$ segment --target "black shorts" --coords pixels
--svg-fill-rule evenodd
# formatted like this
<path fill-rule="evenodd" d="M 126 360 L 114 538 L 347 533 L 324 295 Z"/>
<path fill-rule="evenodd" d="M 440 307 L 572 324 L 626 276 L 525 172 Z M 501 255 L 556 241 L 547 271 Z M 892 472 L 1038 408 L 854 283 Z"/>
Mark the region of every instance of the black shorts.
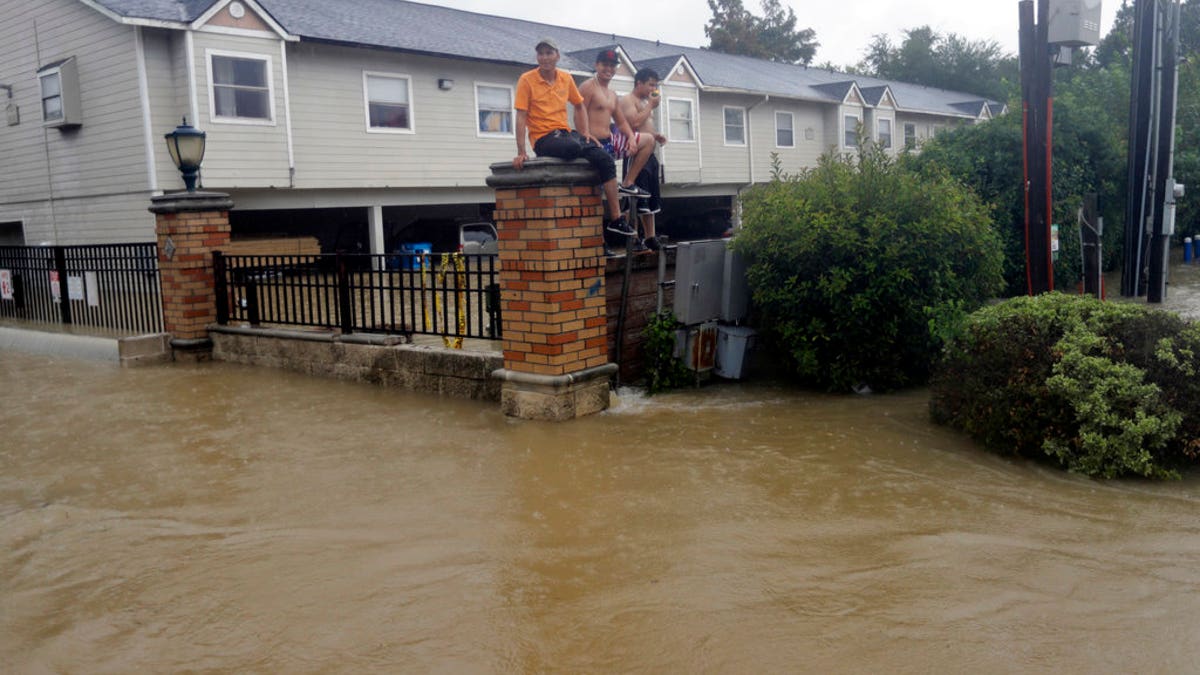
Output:
<path fill-rule="evenodd" d="M 661 210 L 660 165 L 655 155 L 651 154 L 647 162 L 635 180 L 635 184 L 650 194 L 650 198 L 639 199 L 638 212 L 644 214 L 658 214 Z M 626 158 L 622 169 L 628 170 L 630 159 Z"/>

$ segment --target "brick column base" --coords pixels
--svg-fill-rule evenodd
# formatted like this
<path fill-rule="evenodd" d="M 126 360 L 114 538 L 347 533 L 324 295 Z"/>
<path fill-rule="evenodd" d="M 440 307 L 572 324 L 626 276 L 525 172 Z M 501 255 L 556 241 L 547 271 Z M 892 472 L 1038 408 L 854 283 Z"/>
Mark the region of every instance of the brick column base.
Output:
<path fill-rule="evenodd" d="M 231 237 L 227 211 L 234 205 L 228 194 L 211 192 L 184 192 L 153 197 L 150 211 L 156 214 L 156 222 L 164 328 L 170 335 L 173 357 L 177 360 L 204 360 L 211 357 L 212 344 L 208 334 L 208 326 L 216 322 L 215 283 L 211 252 L 227 246 Z"/>
<path fill-rule="evenodd" d="M 524 169 L 517 172 L 508 162 L 493 164 L 487 183 L 496 190 L 495 220 L 499 231 L 499 246 L 504 368 L 494 375 L 502 380 L 502 408 L 507 415 L 531 419 L 564 420 L 601 411 L 608 406 L 608 379 L 616 365 L 608 363 L 602 226 L 603 208 L 597 189 L 598 176 L 584 160 L 567 161 L 539 158 L 526 162 Z"/>

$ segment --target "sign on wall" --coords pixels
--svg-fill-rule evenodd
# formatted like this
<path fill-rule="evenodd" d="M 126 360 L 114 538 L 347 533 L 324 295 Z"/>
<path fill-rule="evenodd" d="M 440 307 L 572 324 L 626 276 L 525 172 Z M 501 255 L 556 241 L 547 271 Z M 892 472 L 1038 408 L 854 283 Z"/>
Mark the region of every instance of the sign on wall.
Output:
<path fill-rule="evenodd" d="M 0 299 L 7 300 L 14 300 L 14 289 L 12 279 L 11 271 L 6 269 L 0 269 Z"/>

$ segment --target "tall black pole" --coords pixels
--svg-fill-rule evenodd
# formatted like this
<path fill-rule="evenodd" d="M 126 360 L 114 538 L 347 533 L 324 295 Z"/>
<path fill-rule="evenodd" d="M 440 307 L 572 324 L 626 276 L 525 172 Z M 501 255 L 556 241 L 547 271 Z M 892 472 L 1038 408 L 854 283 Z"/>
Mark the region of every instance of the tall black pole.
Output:
<path fill-rule="evenodd" d="M 1166 0 L 1160 15 L 1160 41 L 1159 102 L 1157 132 L 1157 142 L 1153 188 L 1154 202 L 1151 243 L 1149 249 L 1149 271 L 1147 281 L 1147 302 L 1160 303 L 1165 299 L 1170 238 L 1173 233 L 1173 213 L 1167 214 L 1167 202 L 1173 203 L 1174 195 L 1168 193 L 1173 183 L 1173 160 L 1175 117 L 1177 86 L 1176 74 L 1180 16 L 1180 6 L 1173 0 Z"/>
<path fill-rule="evenodd" d="M 1037 7 L 1037 20 L 1035 24 L 1033 0 L 1021 0 L 1019 4 L 1021 77 L 1023 104 L 1023 145 L 1025 186 L 1025 234 L 1027 289 L 1032 296 L 1054 289 L 1051 243 L 1052 196 L 1051 188 L 1052 166 L 1052 62 L 1048 42 L 1049 0 L 1041 0 Z"/>
<path fill-rule="evenodd" d="M 1122 295 L 1129 297 L 1141 295 L 1144 281 L 1142 274 L 1146 263 L 1147 207 L 1150 203 L 1148 192 L 1150 188 L 1150 145 L 1152 134 L 1155 52 L 1154 28 L 1157 0 L 1134 0 L 1134 20 L 1133 53 L 1128 150 L 1128 179 L 1124 245 L 1124 260 L 1121 290 Z"/>

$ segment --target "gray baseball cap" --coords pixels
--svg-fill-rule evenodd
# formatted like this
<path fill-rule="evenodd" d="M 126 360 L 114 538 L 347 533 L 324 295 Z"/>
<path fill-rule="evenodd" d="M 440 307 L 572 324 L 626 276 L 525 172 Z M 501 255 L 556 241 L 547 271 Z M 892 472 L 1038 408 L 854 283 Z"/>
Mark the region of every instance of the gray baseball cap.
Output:
<path fill-rule="evenodd" d="M 555 51 L 559 51 L 559 47 L 554 39 L 547 37 L 542 37 L 535 46 L 535 50 L 540 47 L 544 45 L 548 46 L 555 50 Z"/>

